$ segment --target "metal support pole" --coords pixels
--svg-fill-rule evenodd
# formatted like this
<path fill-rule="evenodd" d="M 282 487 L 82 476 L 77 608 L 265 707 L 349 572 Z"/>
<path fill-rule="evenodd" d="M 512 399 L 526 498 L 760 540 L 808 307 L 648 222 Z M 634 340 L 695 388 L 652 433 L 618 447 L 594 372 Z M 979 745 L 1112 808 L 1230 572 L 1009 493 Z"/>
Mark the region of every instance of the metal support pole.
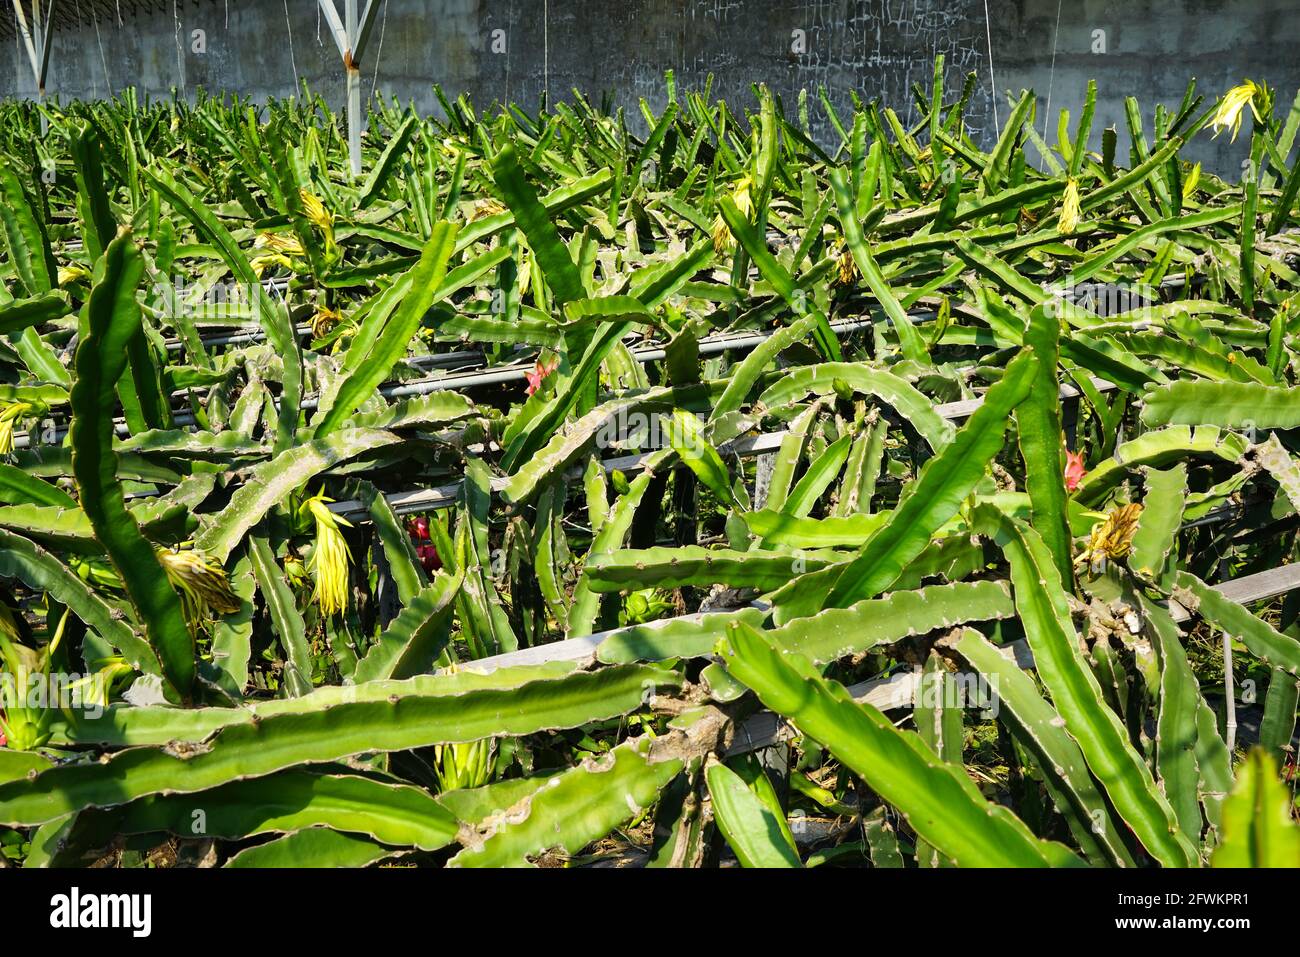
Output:
<path fill-rule="evenodd" d="M 360 71 L 353 54 L 350 42 L 349 49 L 344 55 L 344 64 L 346 75 L 349 156 L 351 165 L 351 172 L 354 179 L 360 177 L 362 171 L 361 150 L 362 123 L 360 85 Z M 345 0 L 346 5 L 347 31 L 350 40 L 356 36 L 357 26 L 357 13 L 356 0 Z"/>
<path fill-rule="evenodd" d="M 360 177 L 362 170 L 361 145 L 362 126 L 360 86 L 360 71 L 353 65 L 346 67 L 348 130 L 349 151 L 351 174 L 354 179 Z"/>
<path fill-rule="evenodd" d="M 41 19 L 41 0 L 33 0 L 33 7 L 32 14 L 34 31 L 37 45 L 36 53 L 38 58 L 43 58 L 42 41 L 43 33 Z M 44 94 L 44 81 L 37 66 L 33 63 L 37 84 L 37 97 L 38 107 L 43 104 Z M 40 113 L 42 139 L 47 133 L 47 121 L 43 109 Z"/>
<path fill-rule="evenodd" d="M 361 125 L 360 72 L 354 56 L 353 44 L 357 34 L 358 23 L 357 12 L 357 0 L 345 0 L 345 29 L 349 41 L 348 48 L 343 54 L 346 77 L 349 152 L 351 167 L 351 172 L 354 179 L 361 175 Z"/>
<path fill-rule="evenodd" d="M 45 95 L 43 69 L 44 64 L 45 40 L 42 28 L 42 17 L 41 0 L 33 0 L 33 6 L 32 17 L 37 46 L 36 52 L 40 65 L 34 64 L 37 83 L 37 97 L 38 107 L 43 104 L 43 100 Z M 41 133 L 42 139 L 48 134 L 48 123 L 45 113 L 41 109 L 40 114 Z"/>
<path fill-rule="evenodd" d="M 350 170 L 353 178 L 359 177 L 362 173 L 361 140 L 365 120 L 361 102 L 360 62 L 378 10 L 376 0 L 368 0 L 363 11 L 359 12 L 358 0 L 344 0 L 344 14 L 341 19 L 333 0 L 317 0 L 333 35 L 344 65 L 346 78 L 346 101 Z"/>
<path fill-rule="evenodd" d="M 48 10 L 42 11 L 41 0 L 32 0 L 32 22 L 30 28 L 20 0 L 12 0 L 18 25 L 26 50 L 37 88 L 37 105 L 43 103 L 48 70 L 55 0 L 49 0 Z M 41 112 L 41 132 L 43 137 L 48 131 L 48 118 Z"/>

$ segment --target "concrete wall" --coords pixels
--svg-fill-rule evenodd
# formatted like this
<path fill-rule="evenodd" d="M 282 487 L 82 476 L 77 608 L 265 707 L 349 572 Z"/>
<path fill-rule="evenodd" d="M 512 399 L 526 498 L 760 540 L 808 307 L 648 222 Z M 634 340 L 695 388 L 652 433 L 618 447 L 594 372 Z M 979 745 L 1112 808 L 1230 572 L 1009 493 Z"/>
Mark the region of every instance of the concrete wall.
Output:
<path fill-rule="evenodd" d="M 1000 119 L 1007 118 L 1006 92 L 1032 87 L 1040 99 L 1040 132 L 1050 96 L 1052 140 L 1057 110 L 1066 106 L 1077 119 L 1087 79 L 1097 78 L 1100 89 L 1094 144 L 1106 124 L 1124 129 L 1123 97 L 1135 94 L 1142 104 L 1148 125 L 1156 101 L 1176 107 L 1189 78 L 1210 98 L 1247 76 L 1274 86 L 1284 107 L 1300 85 L 1300 5 L 1294 0 L 988 0 L 988 20 L 981 0 L 389 0 L 384 2 L 363 70 L 364 87 L 436 111 L 431 85 L 437 81 L 451 96 L 466 91 L 479 106 L 511 99 L 532 105 L 543 90 L 562 97 L 575 86 L 596 99 L 608 92 L 635 117 L 639 97 L 659 109 L 665 100 L 662 73 L 671 67 L 681 87 L 699 86 L 714 73 L 713 91 L 740 109 L 751 104 L 750 83 L 768 82 L 794 111 L 798 90 L 825 84 L 837 109 L 849 110 L 849 92 L 881 97 L 905 119 L 912 114 L 911 83 L 929 84 L 934 54 L 946 55 L 948 85 L 954 93 L 969 70 L 981 81 L 969 112 L 973 134 L 987 142 L 993 131 L 989 41 Z M 313 0 L 178 0 L 162 1 L 163 12 L 92 22 L 88 5 L 81 24 L 55 33 L 47 89 L 61 98 L 103 97 L 132 84 L 151 96 L 168 96 L 171 88 L 234 91 L 260 98 L 291 95 L 301 78 L 341 107 L 342 75 L 339 57 Z M 1245 142 L 1204 136 L 1186 154 L 1221 172 L 1235 171 L 1246 154 Z M 0 67 L 0 96 L 31 96 L 35 83 L 15 35 L 7 67 Z M 834 136 L 813 96 L 810 110 L 817 134 L 826 142 Z M 193 30 L 204 30 L 205 52 L 193 52 Z M 492 49 L 496 30 L 504 30 L 505 53 Z M 12 8 L 0 10 L 12 32 Z M 66 9 L 78 0 L 56 0 Z"/>

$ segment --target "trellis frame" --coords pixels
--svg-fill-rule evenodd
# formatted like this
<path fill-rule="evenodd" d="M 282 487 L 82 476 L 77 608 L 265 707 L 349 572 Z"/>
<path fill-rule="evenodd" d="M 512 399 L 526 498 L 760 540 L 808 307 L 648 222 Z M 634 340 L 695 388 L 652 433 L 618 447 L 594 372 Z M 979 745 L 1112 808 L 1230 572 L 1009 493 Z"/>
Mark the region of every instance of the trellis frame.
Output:
<path fill-rule="evenodd" d="M 42 0 L 31 0 L 32 9 L 30 26 L 21 0 L 11 0 L 18 26 L 37 88 L 37 103 L 41 103 L 44 99 L 49 63 L 53 25 L 57 0 L 47 0 L 47 5 L 42 9 Z M 41 112 L 41 131 L 44 136 L 48 131 L 48 118 Z"/>
<path fill-rule="evenodd" d="M 346 76 L 346 108 L 348 123 L 349 154 L 352 177 L 359 177 L 362 171 L 361 150 L 361 139 L 365 117 L 362 111 L 360 88 L 360 63 L 369 39 L 379 7 L 379 0 L 367 0 L 363 11 L 359 7 L 359 0 L 344 0 L 344 14 L 340 16 L 334 0 L 318 0 L 319 6 L 328 24 L 343 62 Z"/>

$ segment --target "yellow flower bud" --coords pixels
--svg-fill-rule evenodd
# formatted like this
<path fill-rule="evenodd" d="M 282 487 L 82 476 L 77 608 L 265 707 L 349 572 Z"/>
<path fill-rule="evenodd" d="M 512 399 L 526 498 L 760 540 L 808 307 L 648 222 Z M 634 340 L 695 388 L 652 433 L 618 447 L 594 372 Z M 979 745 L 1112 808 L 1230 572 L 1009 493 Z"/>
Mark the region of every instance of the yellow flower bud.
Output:
<path fill-rule="evenodd" d="M 307 219 L 321 229 L 327 232 L 332 229 L 333 218 L 319 198 L 304 189 L 300 189 L 299 193 Z"/>
<path fill-rule="evenodd" d="M 712 238 L 715 251 L 721 254 L 735 248 L 735 241 L 723 217 L 719 214 L 714 221 L 712 229 Z M 732 195 L 732 199 L 740 213 L 747 219 L 751 216 L 753 209 L 753 203 L 750 191 L 751 185 L 749 177 L 745 177 L 740 181 Z"/>
<path fill-rule="evenodd" d="M 1077 180 L 1071 176 L 1067 181 L 1063 196 L 1058 230 L 1064 234 L 1070 234 L 1074 232 L 1078 225 L 1081 215 L 1079 190 Z"/>
<path fill-rule="evenodd" d="M 310 560 L 310 567 L 316 583 L 315 596 L 323 615 L 328 616 L 343 612 L 348 605 L 350 553 L 339 525 L 350 526 L 349 522 L 331 512 L 325 503 L 332 501 L 321 494 L 304 501 L 303 506 L 315 521 L 316 545 Z"/>
<path fill-rule="evenodd" d="M 24 415 L 34 410 L 34 406 L 30 403 L 19 401 L 10 404 L 0 410 L 0 455 L 7 455 L 13 450 L 14 442 L 14 430 L 16 422 Z"/>
<path fill-rule="evenodd" d="M 79 266 L 67 266 L 58 268 L 57 279 L 57 285 L 61 287 L 76 280 L 88 277 L 90 274 L 87 270 Z"/>

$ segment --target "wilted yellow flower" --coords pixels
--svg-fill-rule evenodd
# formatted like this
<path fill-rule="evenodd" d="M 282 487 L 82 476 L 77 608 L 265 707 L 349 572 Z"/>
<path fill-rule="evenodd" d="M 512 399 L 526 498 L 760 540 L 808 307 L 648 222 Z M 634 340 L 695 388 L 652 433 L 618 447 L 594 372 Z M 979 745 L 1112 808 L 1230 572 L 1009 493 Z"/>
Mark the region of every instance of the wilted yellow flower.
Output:
<path fill-rule="evenodd" d="M 498 214 L 506 210 L 504 205 L 491 197 L 477 201 L 474 212 L 470 220 L 472 222 Z"/>
<path fill-rule="evenodd" d="M 315 596 L 323 615 L 330 616 L 346 610 L 348 599 L 348 576 L 351 555 L 338 525 L 351 526 L 349 522 L 331 512 L 326 504 L 331 501 L 321 493 L 304 501 L 303 506 L 315 521 L 316 543 L 310 562 L 311 570 L 316 583 Z"/>
<path fill-rule="evenodd" d="M 15 424 L 20 417 L 34 410 L 34 406 L 30 403 L 19 401 L 10 404 L 0 410 L 0 455 L 8 455 L 13 449 Z"/>
<path fill-rule="evenodd" d="M 1234 87 L 1225 93 L 1214 113 L 1211 122 L 1216 137 L 1224 128 L 1232 127 L 1232 139 L 1234 143 L 1240 129 L 1244 108 L 1249 103 L 1255 119 L 1260 120 L 1261 116 L 1256 103 L 1256 98 L 1263 95 L 1264 91 L 1261 86 L 1249 80 L 1245 80 L 1241 85 Z"/>
<path fill-rule="evenodd" d="M 301 256 L 304 252 L 303 248 L 296 236 L 290 234 L 272 233 L 260 233 L 253 244 L 255 249 L 268 249 L 276 253 L 281 253 L 292 256 Z"/>
<path fill-rule="evenodd" d="M 98 670 L 69 683 L 69 689 L 74 695 L 73 702 L 79 701 L 85 706 L 107 707 L 110 702 L 112 687 L 119 679 L 134 674 L 136 670 L 119 655 L 97 660 L 91 665 Z"/>
<path fill-rule="evenodd" d="M 837 275 L 836 284 L 844 286 L 853 284 L 859 277 L 858 268 L 850 250 L 846 248 L 836 258 Z"/>
<path fill-rule="evenodd" d="M 320 199 L 305 189 L 300 189 L 299 193 L 307 219 L 321 229 L 327 232 L 332 229 L 333 218 Z"/>
<path fill-rule="evenodd" d="M 712 228 L 712 238 L 715 251 L 720 254 L 733 249 L 736 242 L 720 212 L 715 219 Z M 751 185 L 749 177 L 745 177 L 740 181 L 732 195 L 732 199 L 741 215 L 748 219 L 753 211 L 753 203 L 750 191 Z"/>
<path fill-rule="evenodd" d="M 240 598 L 232 591 L 224 568 L 193 548 L 172 549 L 160 547 L 155 551 L 169 581 L 180 596 L 186 619 L 194 629 L 210 610 L 222 615 L 239 611 L 242 606 Z"/>
<path fill-rule="evenodd" d="M 1143 506 L 1137 502 L 1116 508 L 1107 515 L 1106 519 L 1094 526 L 1088 544 L 1076 560 L 1076 565 L 1081 565 L 1105 559 L 1118 559 L 1128 554 Z"/>
<path fill-rule="evenodd" d="M 517 294 L 520 299 L 527 295 L 530 288 L 533 274 L 532 259 L 526 246 L 521 255 L 520 264 L 517 275 Z"/>
<path fill-rule="evenodd" d="M 250 266 L 260 279 L 266 269 L 272 266 L 282 266 L 289 269 L 293 268 L 291 257 L 304 255 L 303 246 L 296 237 L 290 234 L 262 233 L 257 236 L 253 248 L 269 250 L 265 254 L 254 257 L 250 262 Z"/>
<path fill-rule="evenodd" d="M 315 338 L 321 338 L 343 319 L 338 311 L 322 306 L 316 311 L 311 324 L 312 333 Z"/>
<path fill-rule="evenodd" d="M 1078 225 L 1081 215 L 1079 190 L 1077 180 L 1073 177 L 1068 177 L 1063 196 L 1058 230 L 1064 234 L 1070 234 L 1074 232 Z"/>
<path fill-rule="evenodd" d="M 58 268 L 57 279 L 57 285 L 61 287 L 67 284 L 90 276 L 90 272 L 79 266 L 67 266 Z"/>
<path fill-rule="evenodd" d="M 293 265 L 291 260 L 287 256 L 276 254 L 256 257 L 250 261 L 250 266 L 253 270 L 256 276 L 260 279 L 267 268 L 271 266 L 277 265 L 292 269 Z"/>

